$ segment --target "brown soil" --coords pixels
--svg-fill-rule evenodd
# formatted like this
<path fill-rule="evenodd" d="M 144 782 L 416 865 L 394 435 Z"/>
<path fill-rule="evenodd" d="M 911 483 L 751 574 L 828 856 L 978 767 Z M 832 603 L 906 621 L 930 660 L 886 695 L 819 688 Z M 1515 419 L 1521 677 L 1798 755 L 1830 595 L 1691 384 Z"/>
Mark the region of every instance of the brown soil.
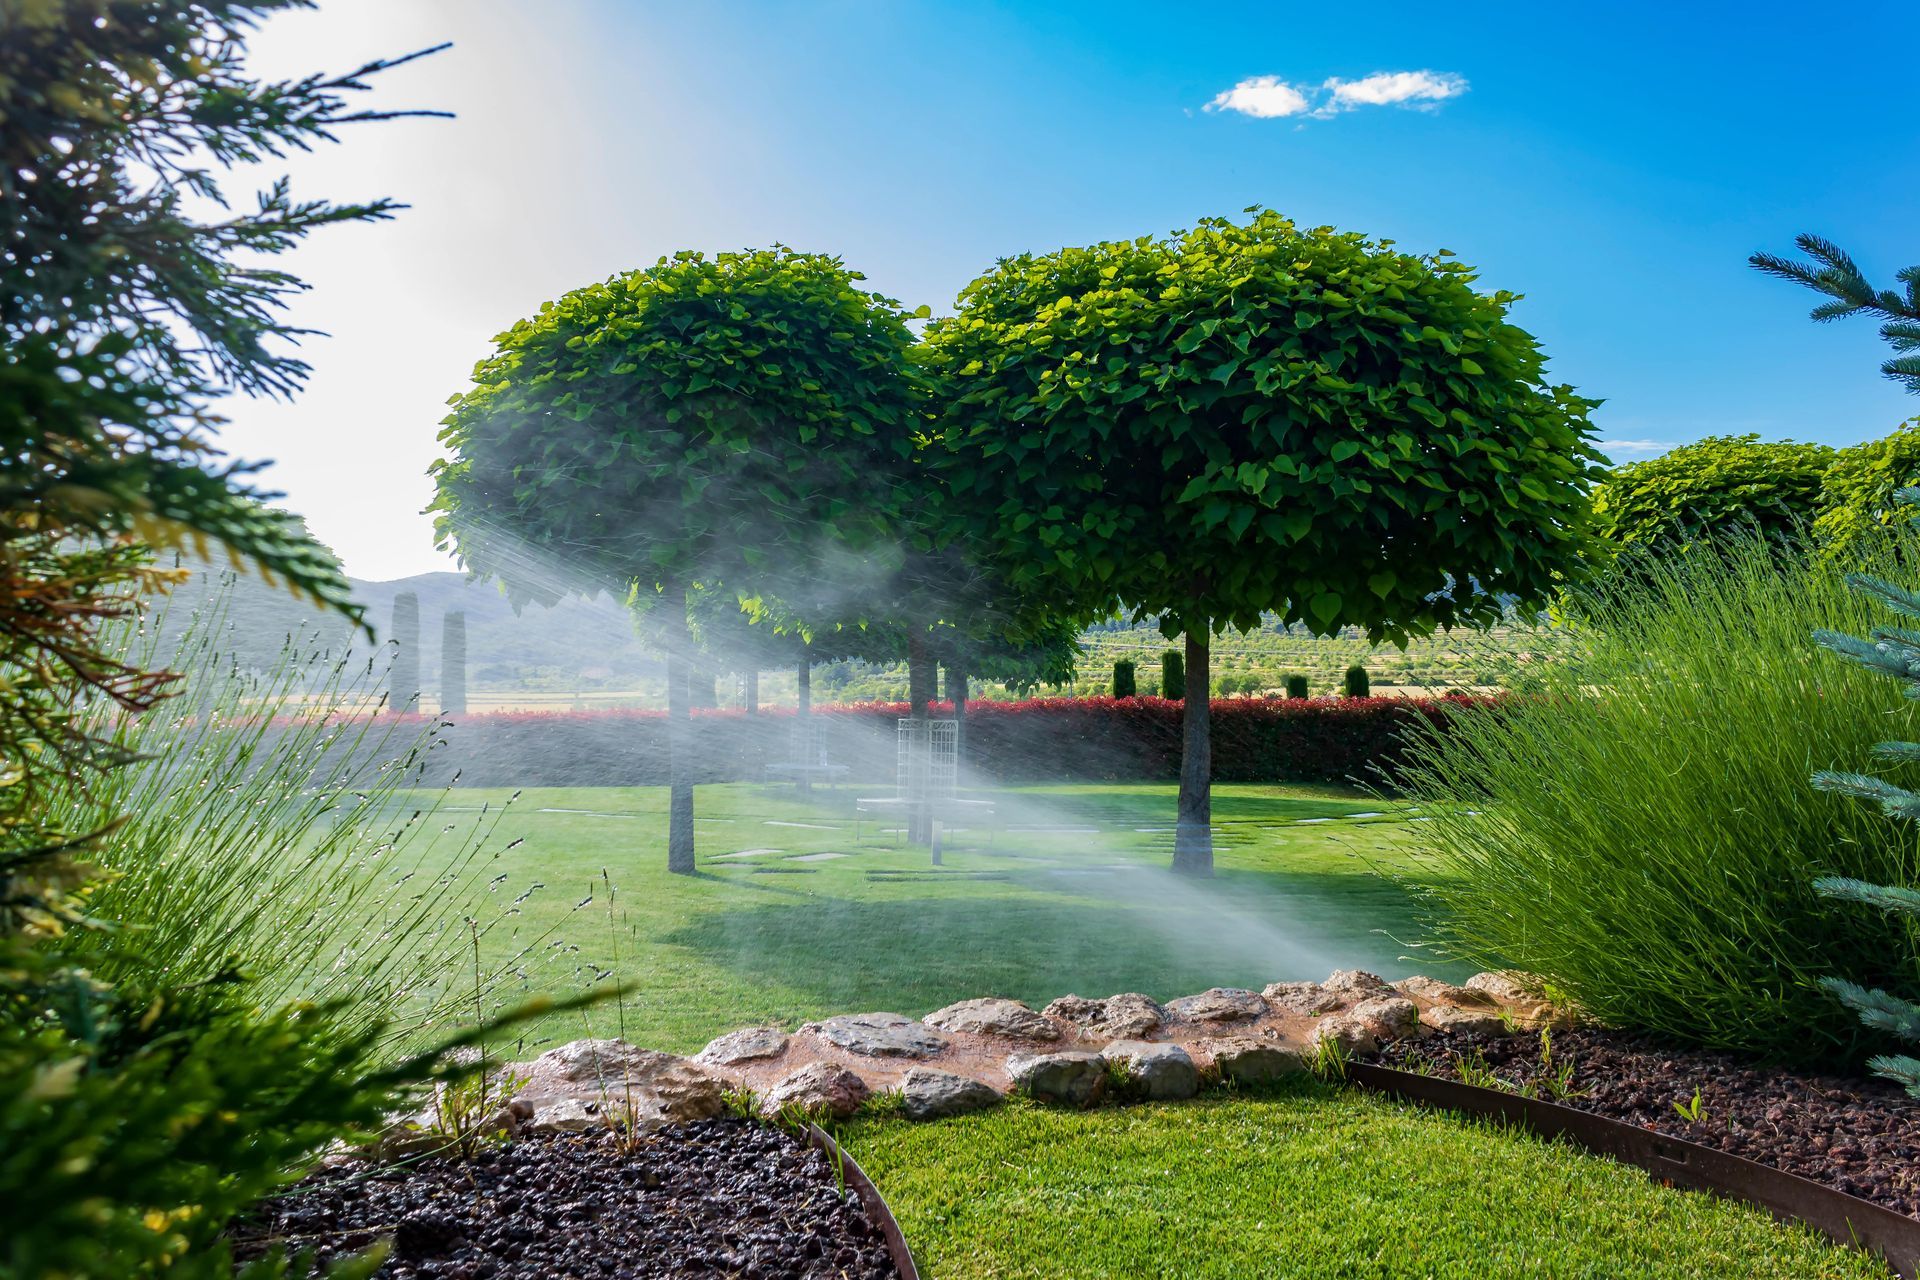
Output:
<path fill-rule="evenodd" d="M 1807 1178 L 1910 1215 L 1920 1216 L 1920 1104 L 1889 1082 L 1850 1076 L 1810 1074 L 1760 1066 L 1724 1055 L 1670 1047 L 1630 1034 L 1584 1028 L 1551 1033 L 1551 1063 L 1543 1066 L 1539 1036 L 1451 1033 L 1387 1045 L 1378 1056 L 1383 1065 L 1459 1078 L 1490 1070 L 1499 1085 L 1712 1147 Z M 1558 1073 L 1571 1063 L 1570 1093 L 1563 1094 Z M 1698 1120 L 1681 1114 L 1692 1109 L 1698 1091 Z"/>

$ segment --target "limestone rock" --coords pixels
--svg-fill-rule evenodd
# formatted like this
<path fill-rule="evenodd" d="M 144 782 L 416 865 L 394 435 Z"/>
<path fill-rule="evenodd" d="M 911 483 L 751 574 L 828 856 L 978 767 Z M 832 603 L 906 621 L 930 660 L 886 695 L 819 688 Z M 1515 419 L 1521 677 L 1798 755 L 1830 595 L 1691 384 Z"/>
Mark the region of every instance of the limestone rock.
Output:
<path fill-rule="evenodd" d="M 928 1120 L 977 1111 L 994 1106 L 1000 1101 L 1000 1094 L 987 1084 L 964 1076 L 925 1068 L 914 1068 L 908 1071 L 902 1083 L 903 1109 L 909 1119 Z"/>
<path fill-rule="evenodd" d="M 1463 1008 L 1451 1005 L 1433 1004 L 1421 1010 L 1420 1023 L 1440 1031 L 1476 1031 L 1499 1032 L 1510 1029 L 1497 1010 L 1490 1008 Z"/>
<path fill-rule="evenodd" d="M 1495 1003 L 1492 997 L 1483 991 L 1455 985 L 1431 977 L 1414 976 L 1393 984 L 1395 989 L 1408 996 L 1431 1002 L 1438 1002 L 1463 1007 L 1489 1007 Z"/>
<path fill-rule="evenodd" d="M 808 1116 L 831 1115 L 840 1119 L 852 1115 L 870 1095 L 871 1089 L 860 1076 L 840 1065 L 826 1062 L 814 1062 L 802 1067 L 785 1077 L 761 1098 L 759 1108 L 763 1117 L 774 1118 L 790 1107 L 796 1107 Z"/>
<path fill-rule="evenodd" d="M 1197 1047 L 1208 1054 L 1224 1079 L 1244 1083 L 1265 1083 L 1308 1071 L 1307 1061 L 1299 1050 L 1276 1042 L 1248 1037 L 1225 1037 L 1200 1041 Z"/>
<path fill-rule="evenodd" d="M 1124 1063 L 1151 1100 L 1178 1100 L 1194 1097 L 1198 1086 L 1198 1072 L 1190 1055 L 1177 1044 L 1139 1041 L 1121 1041 L 1109 1045 L 1101 1052 L 1107 1060 Z"/>
<path fill-rule="evenodd" d="M 917 1021 L 896 1013 L 880 1012 L 839 1016 L 803 1025 L 802 1030 L 850 1052 L 866 1056 L 918 1058 L 932 1057 L 948 1045 L 947 1037 Z"/>
<path fill-rule="evenodd" d="M 544 1106 L 566 1099 L 608 1108 L 641 1124 L 675 1123 L 709 1118 L 723 1111 L 723 1079 L 703 1065 L 684 1058 L 637 1047 L 617 1039 L 575 1041 L 549 1051 L 531 1062 L 509 1066 L 503 1074 L 519 1082 L 518 1096 L 536 1108 L 535 1124 Z"/>
<path fill-rule="evenodd" d="M 779 1056 L 788 1045 L 788 1036 L 776 1027 L 755 1027 L 732 1032 L 714 1039 L 695 1056 L 695 1061 L 716 1066 L 732 1066 L 743 1062 Z"/>
<path fill-rule="evenodd" d="M 1037 1041 L 1057 1041 L 1061 1032 L 1050 1020 L 1023 1003 L 1009 999 L 983 998 L 958 1002 L 927 1015 L 922 1021 L 928 1025 L 949 1032 L 971 1033 Z"/>
<path fill-rule="evenodd" d="M 1070 1050 L 1044 1054 L 1014 1055 L 1006 1062 L 1006 1070 L 1016 1087 L 1023 1089 L 1039 1100 L 1081 1106 L 1091 1104 L 1105 1078 L 1105 1061 L 1100 1053 Z"/>
<path fill-rule="evenodd" d="M 1344 1015 L 1359 1021 L 1377 1040 L 1388 1041 L 1402 1038 L 1413 1033 L 1418 1026 L 1420 1011 L 1414 1001 L 1398 995 L 1372 997 L 1358 1003 Z"/>
<path fill-rule="evenodd" d="M 1481 992 L 1504 1004 L 1525 1005 L 1545 1002 L 1546 998 L 1539 986 L 1538 980 L 1527 974 L 1508 971 L 1504 972 L 1481 972 L 1470 977 L 1465 984 L 1466 989 Z"/>
<path fill-rule="evenodd" d="M 1264 989 L 1262 995 L 1271 1007 L 1299 1014 L 1313 1016 L 1337 1010 L 1343 1002 L 1341 995 L 1330 991 L 1322 984 L 1315 982 L 1284 982 L 1271 984 Z"/>
<path fill-rule="evenodd" d="M 1319 1018 L 1309 1036 L 1310 1043 L 1317 1045 L 1324 1042 L 1333 1042 L 1348 1057 L 1370 1054 L 1378 1049 L 1378 1037 L 1368 1023 L 1352 1013 L 1335 1013 Z"/>
<path fill-rule="evenodd" d="M 1324 985 L 1329 992 L 1338 995 L 1345 1001 L 1355 1002 L 1375 996 L 1386 996 L 1395 994 L 1393 988 L 1382 978 L 1370 972 L 1358 970 L 1341 970 L 1333 972 Z"/>
<path fill-rule="evenodd" d="M 1141 993 L 1124 993 L 1097 1000 L 1071 995 L 1057 999 L 1044 1008 L 1044 1016 L 1079 1025 L 1087 1035 L 1104 1039 L 1130 1039 L 1151 1035 L 1163 1025 L 1166 1011 L 1156 1002 Z"/>
<path fill-rule="evenodd" d="M 531 1119 L 524 1127 L 525 1132 L 535 1135 L 580 1132 L 603 1122 L 591 1104 L 576 1097 L 559 1097 L 546 1100 L 536 1105 Z"/>
<path fill-rule="evenodd" d="M 1187 1021 L 1218 1023 L 1257 1019 L 1268 1012 L 1268 1007 L 1261 995 L 1250 990 L 1233 988 L 1212 988 L 1205 992 L 1171 1001 L 1166 1006 L 1167 1011 Z"/>

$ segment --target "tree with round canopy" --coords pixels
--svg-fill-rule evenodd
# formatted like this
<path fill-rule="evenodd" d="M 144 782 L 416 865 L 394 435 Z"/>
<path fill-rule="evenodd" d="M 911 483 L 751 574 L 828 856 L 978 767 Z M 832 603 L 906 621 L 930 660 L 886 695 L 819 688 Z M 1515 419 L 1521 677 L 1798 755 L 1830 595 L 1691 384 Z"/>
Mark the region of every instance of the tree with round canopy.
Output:
<path fill-rule="evenodd" d="M 1837 455 L 1830 446 L 1792 441 L 1764 441 L 1751 434 L 1707 437 L 1645 460 L 1613 468 L 1592 495 L 1596 533 L 1610 545 L 1662 549 L 1681 547 L 1727 535 L 1759 535 L 1781 543 L 1796 542 L 1807 536 L 1821 508 L 1825 478 Z"/>
<path fill-rule="evenodd" d="M 1506 318 L 1515 294 L 1476 292 L 1473 272 L 1447 255 L 1414 256 L 1356 234 L 1301 228 L 1272 211 L 1255 211 L 1247 223 L 1209 219 L 1188 232 L 1010 258 L 963 291 L 959 313 L 929 326 L 922 356 L 945 389 L 940 443 L 929 454 L 1013 586 L 1044 581 L 1064 612 L 1093 615 L 1122 604 L 1184 639 L 1190 687 L 1208 689 L 1210 635 L 1257 628 L 1264 609 L 1323 634 L 1356 625 L 1378 642 L 1499 619 L 1504 598 L 1539 602 L 1580 562 L 1595 464 L 1587 416 L 1594 403 L 1547 382 L 1538 343 Z M 1185 705 L 1175 869 L 1211 872 L 1209 699 L 1192 696 Z"/>
<path fill-rule="evenodd" d="M 568 293 L 502 334 L 445 420 L 440 440 L 449 455 L 434 465 L 436 531 L 473 574 L 499 578 L 516 604 L 608 589 L 626 596 L 662 638 L 667 651 L 670 773 L 669 868 L 694 871 L 691 774 L 687 735 L 688 591 L 703 581 L 734 583 L 813 574 L 821 561 L 887 541 L 893 532 L 894 475 L 908 464 L 923 417 L 911 359 L 910 316 L 896 302 L 860 288 L 863 277 L 833 257 L 779 247 L 711 256 L 688 252 Z"/>

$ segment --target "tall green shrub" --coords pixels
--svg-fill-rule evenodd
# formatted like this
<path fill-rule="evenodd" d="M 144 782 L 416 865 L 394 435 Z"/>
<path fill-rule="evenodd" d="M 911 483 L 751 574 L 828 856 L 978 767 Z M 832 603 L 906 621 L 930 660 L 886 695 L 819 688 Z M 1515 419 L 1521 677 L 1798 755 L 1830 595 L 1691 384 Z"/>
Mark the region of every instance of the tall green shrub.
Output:
<path fill-rule="evenodd" d="M 1439 871 L 1428 894 L 1433 941 L 1451 955 L 1486 966 L 1516 966 L 1543 974 L 1603 1020 L 1684 1042 L 1810 1064 L 1861 1055 L 1871 1038 L 1819 985 L 1829 973 L 1871 988 L 1909 979 L 1903 932 L 1892 921 L 1840 920 L 1811 886 L 1823 874 L 1907 885 L 1920 858 L 1912 833 L 1861 806 L 1807 794 L 1807 773 L 1863 758 L 1877 741 L 1914 724 L 1915 710 L 1867 672 L 1823 660 L 1805 641 L 1812 628 L 1861 633 L 1875 624 L 1872 606 L 1802 551 L 1786 553 L 1748 538 L 1711 553 L 1646 561 L 1608 590 L 1577 598 L 1573 651 L 1543 672 L 1536 692 L 1455 719 L 1448 734 L 1415 745 L 1406 786 L 1432 819 L 1419 828 Z M 1920 538 L 1907 531 L 1876 552 L 1868 570 L 1891 578 L 1920 559 Z"/>
<path fill-rule="evenodd" d="M 420 648 L 421 626 L 420 600 L 417 592 L 405 591 L 397 594 L 393 604 L 392 641 L 394 650 L 389 671 L 388 710 L 395 714 L 408 714 L 420 711 L 421 673 Z"/>
<path fill-rule="evenodd" d="M 1160 697 L 1177 701 L 1185 700 L 1186 692 L 1185 668 L 1182 654 L 1175 650 L 1166 650 L 1161 657 L 1161 684 Z"/>
<path fill-rule="evenodd" d="M 1126 698 L 1136 696 L 1136 664 L 1131 660 L 1120 660 L 1115 662 L 1113 672 L 1113 696 L 1117 698 Z"/>
<path fill-rule="evenodd" d="M 1308 678 L 1303 674 L 1291 674 L 1286 677 L 1285 686 L 1288 698 L 1299 700 L 1307 699 L 1310 692 Z"/>
<path fill-rule="evenodd" d="M 465 612 L 455 610 L 444 613 L 442 623 L 442 646 L 440 672 L 441 687 L 440 712 L 443 716 L 459 716 L 467 714 L 467 633 Z"/>
<path fill-rule="evenodd" d="M 1346 696 L 1353 698 L 1364 698 L 1370 696 L 1370 680 L 1365 667 L 1359 664 L 1353 664 L 1346 671 L 1344 677 L 1344 688 Z"/>

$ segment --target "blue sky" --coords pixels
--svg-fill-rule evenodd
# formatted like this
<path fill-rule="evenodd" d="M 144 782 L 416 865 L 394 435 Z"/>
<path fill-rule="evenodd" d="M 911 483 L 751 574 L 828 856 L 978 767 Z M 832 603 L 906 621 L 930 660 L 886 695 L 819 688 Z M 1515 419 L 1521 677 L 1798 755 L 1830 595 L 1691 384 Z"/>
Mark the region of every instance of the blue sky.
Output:
<path fill-rule="evenodd" d="M 636 3 L 611 0 L 323 0 L 319 11 L 273 20 L 258 44 L 262 68 L 288 75 L 451 38 L 454 49 L 384 79 L 379 104 L 453 109 L 455 121 L 408 121 L 348 131 L 341 146 L 291 165 L 297 185 L 336 197 L 390 193 L 415 206 L 392 224 L 336 231 L 300 250 L 291 264 L 314 284 L 295 316 L 333 335 L 308 344 L 315 383 L 293 406 L 232 403 L 228 442 L 240 455 L 280 459 L 270 477 L 359 576 L 383 578 L 444 566 L 423 516 L 437 420 L 491 336 L 557 293 L 685 247 L 719 250 L 778 241 L 840 254 L 890 295 L 940 311 L 1001 254 L 1167 230 L 1262 203 L 1303 222 L 1363 230 L 1419 252 L 1446 247 L 1480 268 L 1484 285 L 1526 294 L 1515 318 L 1543 340 L 1554 378 L 1607 401 L 1595 419 L 1620 461 L 1707 434 L 1740 432 L 1851 444 L 1920 413 L 1920 402 L 1877 375 L 1884 353 L 1869 323 L 1812 327 L 1809 297 L 1747 269 L 1745 255 L 1812 229 L 1843 243 L 1879 281 L 1920 257 L 1920 125 L 1902 52 L 1920 43 L 1920 5 L 1847 4 L 1804 31 L 1805 11 L 1770 5 L 1479 6 L 1223 4 Z"/>

